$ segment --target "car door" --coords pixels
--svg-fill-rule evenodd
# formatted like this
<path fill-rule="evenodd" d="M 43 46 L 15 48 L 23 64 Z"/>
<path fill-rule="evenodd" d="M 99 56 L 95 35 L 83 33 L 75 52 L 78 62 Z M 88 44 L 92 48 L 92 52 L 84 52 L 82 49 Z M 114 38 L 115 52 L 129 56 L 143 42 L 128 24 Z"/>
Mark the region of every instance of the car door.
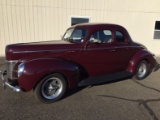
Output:
<path fill-rule="evenodd" d="M 127 39 L 127 37 L 126 37 L 124 32 L 121 30 L 116 30 L 114 33 L 115 44 L 116 48 L 115 51 L 116 49 L 115 55 L 119 57 L 117 59 L 116 66 L 118 71 L 122 71 L 126 70 L 126 69 L 128 65 L 130 60 L 135 52 L 136 48 L 135 50 L 132 46 L 131 48 L 131 44 Z"/>
<path fill-rule="evenodd" d="M 87 71 L 90 76 L 93 76 L 104 75 L 112 73 L 116 71 L 115 64 L 116 61 L 115 56 L 115 46 L 113 42 L 113 36 L 112 31 L 107 29 L 108 30 L 101 30 L 97 31 L 92 34 L 85 50 L 81 51 L 81 55 L 80 56 L 84 59 L 81 61 L 83 66 Z"/>

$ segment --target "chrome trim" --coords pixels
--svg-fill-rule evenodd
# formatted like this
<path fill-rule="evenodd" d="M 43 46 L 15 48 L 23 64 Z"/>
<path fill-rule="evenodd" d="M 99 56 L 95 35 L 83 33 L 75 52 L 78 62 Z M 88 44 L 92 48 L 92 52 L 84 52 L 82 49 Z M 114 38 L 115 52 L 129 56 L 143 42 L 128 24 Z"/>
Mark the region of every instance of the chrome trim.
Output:
<path fill-rule="evenodd" d="M 58 49 L 52 50 L 38 50 L 32 51 L 34 50 L 28 51 L 15 51 L 12 53 L 32 53 L 45 52 L 58 52 L 56 51 L 60 52 L 64 51 L 68 51 L 73 50 L 71 49 L 65 48 L 67 49 L 63 49 L 57 50 Z M 75 50 L 81 50 L 78 48 L 73 48 L 74 51 Z"/>
<path fill-rule="evenodd" d="M 24 63 L 22 63 L 18 65 L 18 76 L 19 78 L 22 74 L 24 70 Z"/>
<path fill-rule="evenodd" d="M 13 86 L 8 83 L 4 78 L 4 76 L 5 72 L 0 71 L 0 77 L 3 83 L 3 88 L 6 89 L 6 86 L 10 88 L 11 89 L 16 92 L 20 92 L 22 90 L 18 87 L 20 86 Z"/>
<path fill-rule="evenodd" d="M 15 61 L 6 61 L 7 65 L 6 63 L 7 67 L 7 74 L 8 78 L 12 79 L 13 77 L 12 72 L 13 74 L 13 70 L 15 66 L 18 61 L 17 60 Z"/>
<path fill-rule="evenodd" d="M 97 48 L 88 47 L 87 50 L 105 50 L 118 49 L 123 48 L 127 49 L 134 48 L 139 48 L 139 46 L 115 46 L 111 47 L 107 47 Z"/>

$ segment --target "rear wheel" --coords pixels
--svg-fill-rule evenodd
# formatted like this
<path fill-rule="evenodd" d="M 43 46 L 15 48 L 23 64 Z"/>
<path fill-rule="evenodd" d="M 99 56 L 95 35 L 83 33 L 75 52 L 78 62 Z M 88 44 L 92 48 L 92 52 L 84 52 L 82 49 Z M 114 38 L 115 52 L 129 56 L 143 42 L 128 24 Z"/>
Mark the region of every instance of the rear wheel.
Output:
<path fill-rule="evenodd" d="M 134 77 L 132 78 L 139 80 L 141 80 L 147 77 L 149 70 L 147 61 L 144 60 L 140 62 L 138 66 Z"/>
<path fill-rule="evenodd" d="M 66 82 L 64 78 L 61 74 L 55 73 L 56 74 L 52 74 L 47 76 L 38 83 L 34 91 L 34 93 L 37 99 L 44 103 L 51 103 L 57 101 L 62 98 L 66 90 L 67 86 Z"/>

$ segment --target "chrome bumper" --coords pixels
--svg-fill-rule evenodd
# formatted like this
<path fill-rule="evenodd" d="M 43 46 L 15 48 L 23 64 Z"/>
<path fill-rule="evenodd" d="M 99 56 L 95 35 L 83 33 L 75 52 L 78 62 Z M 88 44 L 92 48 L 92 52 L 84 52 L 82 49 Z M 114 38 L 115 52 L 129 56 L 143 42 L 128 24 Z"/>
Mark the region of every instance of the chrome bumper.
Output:
<path fill-rule="evenodd" d="M 1 71 L 0 72 L 0 79 L 2 80 L 3 84 L 3 85 L 4 90 L 7 86 L 8 87 L 14 91 L 16 92 L 20 92 L 22 90 L 17 86 L 13 86 L 8 83 L 5 79 L 4 76 L 6 73 Z"/>

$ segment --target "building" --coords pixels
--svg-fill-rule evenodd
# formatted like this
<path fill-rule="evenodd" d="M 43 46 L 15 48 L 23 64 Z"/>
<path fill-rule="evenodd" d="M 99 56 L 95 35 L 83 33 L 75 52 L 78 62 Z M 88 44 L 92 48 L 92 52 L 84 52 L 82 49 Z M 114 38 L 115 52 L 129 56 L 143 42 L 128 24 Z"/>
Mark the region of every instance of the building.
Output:
<path fill-rule="evenodd" d="M 53 40 L 60 39 L 66 29 L 67 28 L 74 24 L 84 22 L 96 22 L 113 23 L 121 25 L 125 27 L 129 32 L 133 40 L 143 44 L 151 51 L 157 55 L 160 55 L 160 9 L 159 4 L 160 6 L 160 0 L 151 0 L 153 1 L 145 0 L 0 0 L 0 56 L 4 56 L 5 52 L 5 47 L 7 44 L 18 43 L 31 42 L 40 41 Z"/>

